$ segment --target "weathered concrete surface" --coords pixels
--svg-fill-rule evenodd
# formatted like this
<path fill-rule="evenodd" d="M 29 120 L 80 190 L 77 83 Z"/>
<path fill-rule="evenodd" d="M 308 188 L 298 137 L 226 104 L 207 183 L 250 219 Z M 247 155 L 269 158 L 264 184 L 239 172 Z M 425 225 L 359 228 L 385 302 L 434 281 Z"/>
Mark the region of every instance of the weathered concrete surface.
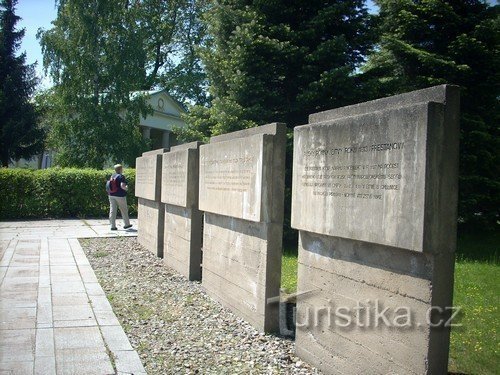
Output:
<path fill-rule="evenodd" d="M 164 148 L 143 153 L 143 156 L 136 158 L 136 172 L 135 195 L 139 198 L 138 203 L 138 220 L 140 224 L 138 231 L 138 242 L 159 257 L 163 257 L 164 216 L 164 205 L 160 202 L 162 181 L 162 154 L 168 149 L 162 149 Z"/>
<path fill-rule="evenodd" d="M 200 142 L 196 142 L 192 145 L 196 148 L 186 148 L 174 147 L 170 153 L 163 154 L 162 169 L 162 179 L 161 202 L 182 207 L 198 208 L 198 190 L 199 168 L 199 151 L 196 147 Z"/>
<path fill-rule="evenodd" d="M 456 244 L 459 102 L 458 87 L 441 86 L 425 90 L 311 115 L 310 120 L 323 122 L 298 128 L 295 135 L 292 225 L 300 230 L 298 292 L 310 292 L 298 298 L 296 348 L 300 356 L 327 373 L 362 373 L 385 374 L 389 373 L 434 374 L 447 373 L 450 328 L 429 326 L 426 313 L 434 306 L 443 309 L 452 305 L 454 254 Z M 379 319 L 379 326 L 375 325 L 375 302 L 382 306 L 378 311 L 388 307 L 389 326 Z M 340 306 L 355 323 L 358 316 L 364 326 L 354 324 L 341 328 L 346 319 L 335 314 Z M 405 311 L 397 308 L 406 308 L 411 312 L 410 327 L 396 327 L 409 319 L 393 320 Z M 327 185 L 332 176 L 344 175 L 339 185 Z M 359 175 L 377 175 L 370 186 Z M 372 321 L 366 325 L 366 307 L 370 306 Z M 450 310 L 432 317 L 447 320 Z M 405 142 L 403 147 L 378 146 Z M 384 172 L 366 172 L 381 165 Z M 397 185 L 393 188 L 381 189 L 381 185 Z M 373 199 L 364 195 L 380 195 L 381 199 Z M 304 180 L 313 180 L 313 185 L 302 184 Z M 365 310 L 359 310 L 358 301 Z M 335 193 L 354 194 L 346 196 Z"/>
<path fill-rule="evenodd" d="M 262 221 L 266 222 L 283 220 L 283 203 L 279 203 L 284 188 L 283 171 L 278 171 L 284 164 L 285 153 L 281 149 L 285 136 L 285 124 L 271 124 L 265 126 L 248 129 L 215 137 L 211 144 L 200 146 L 200 195 L 199 200 L 200 210 L 257 222 Z"/>
<path fill-rule="evenodd" d="M 171 149 L 171 151 L 177 151 L 189 149 L 198 149 L 203 143 L 204 142 L 196 141 L 192 141 L 194 142 L 190 142 L 174 146 Z"/>
<path fill-rule="evenodd" d="M 454 122 L 459 121 L 459 114 L 456 110 L 459 103 L 458 93 L 459 89 L 457 86 L 447 85 L 439 85 L 428 88 L 405 93 L 398 95 L 338 108 L 309 115 L 309 124 L 317 123 L 329 120 L 358 115 L 384 110 L 429 102 L 444 103 L 448 109 L 446 116 L 448 121 Z"/>
<path fill-rule="evenodd" d="M 163 203 L 140 198 L 138 199 L 138 219 L 139 225 L 137 238 L 139 243 L 158 257 L 163 257 L 164 233 L 164 223 L 165 211 Z"/>
<path fill-rule="evenodd" d="M 428 128 L 439 127 L 443 117 L 443 104 L 424 103 L 417 105 L 344 118 L 296 128 L 295 133 L 292 206 L 292 227 L 299 229 L 328 235 L 355 239 L 418 251 L 424 251 L 424 220 L 424 213 L 433 207 L 426 207 L 426 148 L 433 141 L 443 143 L 440 139 L 433 138 L 427 142 Z M 427 201 L 430 206 L 432 201 Z"/>
<path fill-rule="evenodd" d="M 160 155 L 165 153 L 169 151 L 169 149 L 167 148 L 159 148 L 161 149 L 157 149 L 145 152 L 142 153 L 142 156 L 149 156 Z"/>
<path fill-rule="evenodd" d="M 151 155 L 136 158 L 136 169 L 135 192 L 136 197 L 147 199 L 153 201 L 160 201 L 161 189 L 161 179 L 162 159 L 162 155 L 158 153 Z"/>
<path fill-rule="evenodd" d="M 296 351 L 299 356 L 327 373 L 371 373 L 376 374 L 399 373 L 403 374 L 446 373 L 450 329 L 430 328 L 427 322 L 427 311 L 432 306 L 451 306 L 452 300 L 450 290 L 453 284 L 454 255 L 450 253 L 430 255 L 353 240 L 327 236 L 301 231 L 299 245 L 298 291 L 312 291 L 297 300 L 297 316 Z M 396 317 L 404 312 L 401 307 L 408 308 L 411 312 L 410 327 L 397 327 L 393 325 Z M 387 317 L 391 326 L 386 326 L 382 320 L 375 326 L 376 301 L 380 305 L 379 312 L 388 307 Z M 346 308 L 352 321 L 348 327 L 340 327 L 347 321 L 335 315 L 338 307 Z M 358 301 L 366 309 L 359 314 L 356 310 Z M 450 316 L 446 313 L 440 316 L 446 320 Z M 358 315 L 362 326 L 358 326 L 356 320 Z M 405 323 L 406 319 L 401 319 L 395 322 Z M 367 314 L 371 321 L 367 325 Z"/>
<path fill-rule="evenodd" d="M 268 298 L 279 296 L 281 269 L 281 251 L 283 216 L 284 178 L 286 129 L 284 124 L 271 124 L 211 138 L 211 144 L 200 146 L 200 209 L 205 211 L 203 250 L 203 274 L 202 283 L 208 293 L 224 305 L 262 331 L 278 331 L 278 304 L 266 304 Z"/>
<path fill-rule="evenodd" d="M 279 296 L 279 291 L 281 271 L 281 247 L 282 225 L 273 223 L 256 223 L 234 218 L 209 213 L 205 213 L 205 217 L 203 237 L 203 274 L 202 283 L 208 294 L 261 331 L 276 331 L 278 326 L 278 303 L 268 304 L 266 299 Z"/>
<path fill-rule="evenodd" d="M 200 193 L 199 204 L 202 211 L 216 213 L 227 216 L 235 217 L 257 222 L 262 220 L 263 162 L 265 157 L 269 158 L 270 154 L 265 155 L 265 152 L 272 152 L 272 141 L 271 136 L 259 134 L 255 136 L 201 146 L 200 154 Z"/>
<path fill-rule="evenodd" d="M 171 152 L 163 155 L 162 186 L 162 200 L 165 204 L 164 249 L 164 263 L 177 271 L 190 280 L 201 280 L 201 250 L 202 228 L 203 223 L 202 214 L 198 209 L 199 147 L 200 141 L 172 147 Z"/>
<path fill-rule="evenodd" d="M 202 228 L 203 222 L 203 214 L 195 208 L 188 208 L 165 204 L 164 246 L 164 263 L 184 276 L 189 280 L 201 280 L 201 263 L 202 259 L 201 252 Z"/>

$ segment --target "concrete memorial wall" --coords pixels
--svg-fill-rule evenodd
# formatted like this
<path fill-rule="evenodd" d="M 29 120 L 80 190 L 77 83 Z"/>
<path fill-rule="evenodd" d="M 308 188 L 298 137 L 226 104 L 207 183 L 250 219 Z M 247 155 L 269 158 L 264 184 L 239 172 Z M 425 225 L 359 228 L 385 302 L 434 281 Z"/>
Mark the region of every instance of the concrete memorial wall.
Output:
<path fill-rule="evenodd" d="M 204 212 L 203 247 L 203 273 L 202 284 L 208 294 L 261 331 L 278 331 L 278 304 L 266 304 L 267 299 L 278 296 L 280 284 L 283 219 L 286 128 L 284 124 L 275 123 L 210 138 L 210 144 L 200 146 L 199 209 Z"/>
<path fill-rule="evenodd" d="M 454 254 L 456 243 L 459 120 L 459 88 L 444 85 L 310 115 L 308 125 L 296 127 L 294 133 L 292 213 L 292 227 L 299 230 L 299 254 L 296 349 L 299 356 L 326 373 L 373 373 L 437 374 L 447 372 L 450 328 L 444 325 L 451 313 L 453 284 Z"/>
<path fill-rule="evenodd" d="M 170 152 L 162 155 L 162 173 L 161 202 L 165 204 L 164 247 L 164 263 L 190 280 L 201 280 L 201 244 L 203 217 L 202 213 L 198 208 L 199 149 L 200 142 L 194 142 L 172 147 Z"/>
<path fill-rule="evenodd" d="M 138 199 L 138 219 L 139 223 L 137 239 L 139 243 L 159 257 L 163 257 L 164 213 L 164 205 L 160 202 L 161 188 L 162 154 L 168 150 L 164 149 L 159 149 L 143 153 L 141 157 L 136 158 L 136 173 L 135 194 Z"/>

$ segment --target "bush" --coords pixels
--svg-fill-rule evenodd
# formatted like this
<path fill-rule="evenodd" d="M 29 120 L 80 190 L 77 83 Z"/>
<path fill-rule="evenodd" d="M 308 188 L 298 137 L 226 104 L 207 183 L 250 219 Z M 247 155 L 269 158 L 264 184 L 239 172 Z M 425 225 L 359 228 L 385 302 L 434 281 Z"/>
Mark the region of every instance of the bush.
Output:
<path fill-rule="evenodd" d="M 53 168 L 42 170 L 12 169 L 0 169 L 0 220 L 11 219 L 26 219 L 83 217 L 108 217 L 109 203 L 105 187 L 106 181 L 112 173 L 112 170 L 77 169 L 67 168 Z M 128 196 L 129 210 L 130 215 L 137 215 L 137 199 L 134 195 L 135 169 L 126 169 L 125 173 L 129 186 Z"/>

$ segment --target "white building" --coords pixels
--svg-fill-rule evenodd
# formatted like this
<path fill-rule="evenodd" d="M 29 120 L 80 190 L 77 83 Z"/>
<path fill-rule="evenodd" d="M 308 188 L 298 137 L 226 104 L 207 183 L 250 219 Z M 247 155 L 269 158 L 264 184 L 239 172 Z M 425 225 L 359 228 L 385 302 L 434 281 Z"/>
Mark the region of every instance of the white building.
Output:
<path fill-rule="evenodd" d="M 132 95 L 136 95 L 141 94 L 146 95 L 146 101 L 153 109 L 153 114 L 150 114 L 145 117 L 141 117 L 138 124 L 141 128 L 143 137 L 151 140 L 152 149 L 163 148 L 169 148 L 177 143 L 172 131 L 176 127 L 186 127 L 185 122 L 181 119 L 182 114 L 186 113 L 186 109 L 168 94 L 166 90 L 159 90 L 157 91 L 141 91 L 133 92 Z M 11 163 L 10 167 L 41 169 L 52 167 L 55 151 L 45 151 L 43 154 L 30 160 L 21 159 L 17 162 Z"/>
<path fill-rule="evenodd" d="M 173 136 L 172 131 L 174 127 L 186 127 L 185 122 L 181 119 L 181 115 L 186 113 L 186 109 L 169 95 L 166 90 L 159 90 L 159 91 L 137 92 L 147 94 L 147 102 L 154 110 L 153 114 L 140 119 L 139 125 L 142 129 L 142 133 L 144 137 L 152 140 L 152 148 L 170 148 L 170 146 L 175 145 L 176 141 Z"/>

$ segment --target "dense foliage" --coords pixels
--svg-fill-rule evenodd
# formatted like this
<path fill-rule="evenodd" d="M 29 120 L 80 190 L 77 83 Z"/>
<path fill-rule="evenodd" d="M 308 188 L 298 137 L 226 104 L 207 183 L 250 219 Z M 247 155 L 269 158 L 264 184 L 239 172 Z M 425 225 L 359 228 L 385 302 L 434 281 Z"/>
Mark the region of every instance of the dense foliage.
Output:
<path fill-rule="evenodd" d="M 20 19 L 15 13 L 16 0 L 0 0 L 0 160 L 2 167 L 8 167 L 9 161 L 32 157 L 43 149 L 44 132 L 37 127 L 37 112 L 30 98 L 36 88 L 37 82 L 33 65 L 26 65 L 26 53 L 16 56 L 25 32 L 25 29 L 17 30 L 16 25 Z"/>
<path fill-rule="evenodd" d="M 452 83 L 462 87 L 461 100 L 460 189 L 460 216 L 463 223 L 484 226 L 495 226 L 500 218 L 500 136 L 498 126 L 500 122 L 500 73 L 500 19 L 499 6 L 491 6 L 480 0 L 459 1 L 431 0 L 412 1 L 408 0 L 376 0 L 380 8 L 378 32 L 380 36 L 380 47 L 373 53 L 364 69 L 364 79 L 368 82 L 366 92 L 373 97 L 387 96 L 443 83 Z"/>
<path fill-rule="evenodd" d="M 462 223 L 494 228 L 499 221 L 500 191 L 499 83 L 500 49 L 500 29 L 499 6 L 493 6 L 482 0 L 378 0 L 379 14 L 369 16 L 364 0 L 293 1 L 241 0 L 176 0 L 172 1 L 144 0 L 60 0 L 58 4 L 58 16 L 52 29 L 40 33 L 46 65 L 55 81 L 53 91 L 42 97 L 47 115 L 44 122 L 50 129 L 50 139 L 58 152 L 61 165 L 100 167 L 110 159 L 132 163 L 144 146 L 136 125 L 138 116 L 147 112 L 141 96 L 129 96 L 130 91 L 163 85 L 178 99 L 193 104 L 186 119 L 189 126 L 178 131 L 180 140 L 206 140 L 211 136 L 275 121 L 286 122 L 290 129 L 306 122 L 309 113 L 444 83 L 458 84 L 462 89 L 461 148 L 460 157 L 460 219 Z M 287 167 L 287 201 L 290 195 L 291 142 L 289 138 Z M 208 81 L 208 94 L 204 93 Z"/>
<path fill-rule="evenodd" d="M 275 121 L 287 123 L 290 127 L 305 123 L 310 112 L 353 103 L 361 98 L 356 70 L 360 65 L 372 44 L 372 36 L 369 30 L 370 18 L 362 0 L 328 1 L 271 1 L 221 0 L 214 2 L 204 18 L 209 36 L 208 46 L 201 49 L 201 56 L 207 72 L 211 102 L 209 106 L 192 108 L 187 120 L 190 127 L 179 135 L 184 139 L 201 139 L 214 135 Z"/>
<path fill-rule="evenodd" d="M 201 50 L 209 81 L 210 106 L 193 106 L 187 118 L 189 128 L 179 131 L 181 140 L 205 140 L 210 136 L 275 121 L 285 121 L 290 128 L 306 122 L 308 114 L 321 110 L 414 90 L 444 83 L 456 84 L 462 87 L 460 174 L 460 221 L 466 225 L 495 227 L 499 219 L 500 195 L 500 170 L 499 103 L 500 29 L 499 6 L 492 6 L 482 0 L 376 0 L 380 13 L 373 16 L 368 15 L 363 1 L 312 1 L 306 2 L 220 0 L 215 2 L 205 17 L 210 43 Z M 291 154 L 289 150 L 287 185 L 290 189 Z"/>
<path fill-rule="evenodd" d="M 136 156 L 147 148 L 138 126 L 140 116 L 145 116 L 153 110 L 145 104 L 145 96 L 137 91 L 154 89 L 160 84 L 168 84 L 170 93 L 180 100 L 204 101 L 203 88 L 204 75 L 193 49 L 193 43 L 202 43 L 204 30 L 197 18 L 203 7 L 203 2 L 192 0 L 163 1 L 151 0 L 60 0 L 58 4 L 58 13 L 51 29 L 38 31 L 44 55 L 44 65 L 54 81 L 54 86 L 49 94 L 48 116 L 50 125 L 49 144 L 58 151 L 56 162 L 62 166 L 101 168 L 110 159 L 134 165 Z"/>
<path fill-rule="evenodd" d="M 0 199 L 0 220 L 17 219 L 78 217 L 107 217 L 109 210 L 109 203 L 105 187 L 105 183 L 113 171 L 94 170 L 90 169 L 66 169 L 54 168 L 42 170 L 10 169 L 0 169 L 0 186 L 2 186 L 2 199 Z M 134 196 L 135 176 L 135 170 L 127 168 L 124 172 L 129 186 L 128 197 L 129 213 L 133 215 L 137 213 L 137 200 Z"/>

